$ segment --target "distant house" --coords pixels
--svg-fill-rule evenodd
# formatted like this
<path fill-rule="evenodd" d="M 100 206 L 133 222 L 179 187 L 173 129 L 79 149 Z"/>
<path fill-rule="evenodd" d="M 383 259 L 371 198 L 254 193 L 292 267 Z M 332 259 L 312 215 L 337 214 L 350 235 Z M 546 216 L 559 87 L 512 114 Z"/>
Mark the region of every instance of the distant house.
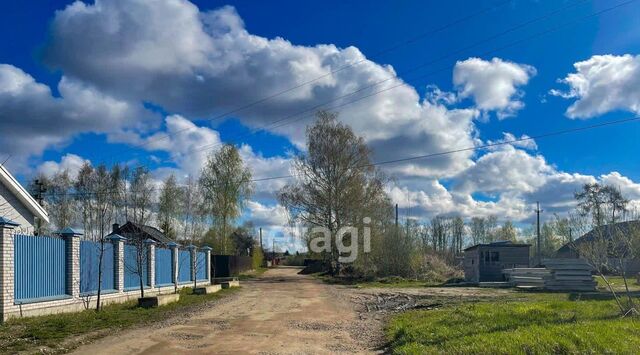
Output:
<path fill-rule="evenodd" d="M 510 241 L 498 241 L 486 244 L 478 244 L 465 249 L 464 252 L 464 268 L 466 281 L 473 282 L 481 282 L 504 281 L 504 277 L 502 271 L 507 268 L 522 267 L 529 267 L 529 244 L 514 243 Z"/>
<path fill-rule="evenodd" d="M 163 232 L 156 228 L 148 225 L 143 225 L 129 221 L 121 226 L 117 224 L 113 224 L 112 234 L 117 234 L 122 236 L 130 240 L 135 238 L 144 240 L 151 239 L 157 242 L 157 243 L 165 245 L 172 242 L 176 242 L 174 240 L 166 236 Z"/>
<path fill-rule="evenodd" d="M 610 224 L 595 228 L 572 242 L 566 244 L 557 250 L 556 254 L 556 258 L 579 258 L 580 256 L 578 252 L 580 246 L 586 243 L 590 243 L 602 238 L 610 240 L 614 237 L 615 233 L 621 233 L 625 234 L 632 233 L 640 233 L 640 221 L 627 221 L 625 222 L 619 222 L 614 224 Z M 632 274 L 640 273 L 640 259 L 624 259 L 624 264 L 627 273 Z M 617 265 L 617 260 L 611 260 L 610 265 Z M 613 248 L 615 244 L 611 243 L 608 247 Z M 614 253 L 610 250 L 609 252 L 612 257 Z"/>
<path fill-rule="evenodd" d="M 34 233 L 38 224 L 45 224 L 49 222 L 49 218 L 48 214 L 45 210 L 9 172 L 4 166 L 0 165 L 0 217 L 19 224 L 18 231 L 24 233 Z"/>

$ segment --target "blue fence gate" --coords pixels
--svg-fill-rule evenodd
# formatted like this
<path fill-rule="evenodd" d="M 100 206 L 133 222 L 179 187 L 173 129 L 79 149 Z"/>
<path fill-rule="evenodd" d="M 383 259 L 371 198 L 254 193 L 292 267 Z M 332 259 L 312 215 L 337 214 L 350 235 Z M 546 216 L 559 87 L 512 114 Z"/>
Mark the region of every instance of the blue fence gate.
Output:
<path fill-rule="evenodd" d="M 196 271 L 196 280 L 205 280 L 207 279 L 206 258 L 206 253 L 204 252 L 197 252 Z"/>
<path fill-rule="evenodd" d="M 173 284 L 173 272 L 172 253 L 170 249 L 156 248 L 155 251 L 155 282 L 156 286 L 165 286 Z"/>
<path fill-rule="evenodd" d="M 143 286 L 150 286 L 150 281 L 148 275 L 148 268 L 147 264 L 148 254 L 145 254 L 141 259 L 142 265 L 138 265 L 137 247 L 134 245 L 124 245 L 124 285 L 125 289 L 134 289 L 140 287 L 140 283 L 139 276 L 142 271 Z M 146 249 L 144 253 L 148 253 Z M 138 270 L 140 266 L 142 270 Z"/>
<path fill-rule="evenodd" d="M 186 283 L 192 281 L 191 276 L 191 252 L 187 250 L 180 250 L 178 254 L 178 259 L 179 257 L 178 264 L 178 283 Z"/>
<path fill-rule="evenodd" d="M 102 273 L 100 283 L 101 292 L 107 292 L 115 290 L 114 248 L 112 243 L 106 241 L 101 247 L 101 243 L 89 241 L 80 241 L 80 294 L 88 294 L 97 293 L 100 265 L 100 260 L 101 248 L 104 248 L 102 252 Z"/>
<path fill-rule="evenodd" d="M 52 237 L 40 236 L 14 235 L 14 297 L 16 301 L 41 300 L 45 298 L 54 298 L 66 295 L 67 290 L 66 279 L 66 243 L 64 239 Z"/>

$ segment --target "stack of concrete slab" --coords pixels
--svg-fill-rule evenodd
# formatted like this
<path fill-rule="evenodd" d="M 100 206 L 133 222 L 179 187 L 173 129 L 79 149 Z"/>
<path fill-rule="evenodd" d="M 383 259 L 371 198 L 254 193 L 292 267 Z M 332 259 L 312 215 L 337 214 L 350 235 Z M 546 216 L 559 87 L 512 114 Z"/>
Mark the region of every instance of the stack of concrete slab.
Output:
<path fill-rule="evenodd" d="M 542 261 L 546 268 L 550 270 L 552 277 L 545 282 L 545 288 L 549 290 L 560 291 L 595 291 L 597 284 L 592 275 L 592 268 L 584 260 L 578 259 L 548 259 Z"/>
<path fill-rule="evenodd" d="M 543 289 L 557 291 L 595 291 L 597 284 L 591 273 L 592 269 L 584 260 L 578 259 L 548 259 L 543 260 L 544 268 L 516 268 L 503 270 L 505 277 L 514 287 L 531 289 L 532 288 Z"/>
<path fill-rule="evenodd" d="M 551 272 L 545 268 L 515 268 L 511 269 L 505 269 L 503 272 L 510 283 L 517 288 L 544 288 L 547 280 L 551 278 Z"/>

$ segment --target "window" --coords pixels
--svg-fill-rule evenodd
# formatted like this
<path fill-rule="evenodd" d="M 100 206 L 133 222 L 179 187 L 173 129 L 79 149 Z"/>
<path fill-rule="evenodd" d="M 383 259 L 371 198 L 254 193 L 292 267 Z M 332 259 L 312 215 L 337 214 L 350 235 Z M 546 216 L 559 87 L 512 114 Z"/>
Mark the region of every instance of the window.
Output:
<path fill-rule="evenodd" d="M 485 262 L 490 262 L 490 252 L 484 252 L 484 258 Z"/>
<path fill-rule="evenodd" d="M 491 262 L 498 262 L 500 261 L 500 257 L 499 252 L 491 252 Z"/>

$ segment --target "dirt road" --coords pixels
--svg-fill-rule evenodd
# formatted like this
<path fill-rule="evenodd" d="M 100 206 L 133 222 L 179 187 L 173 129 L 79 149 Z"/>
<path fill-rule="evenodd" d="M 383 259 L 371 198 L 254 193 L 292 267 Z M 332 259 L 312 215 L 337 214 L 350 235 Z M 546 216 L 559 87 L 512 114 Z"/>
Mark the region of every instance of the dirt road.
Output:
<path fill-rule="evenodd" d="M 136 329 L 105 338 L 76 350 L 78 354 L 172 354 L 180 353 L 223 354 L 307 354 L 348 352 L 353 353 L 375 353 L 380 345 L 381 325 L 378 320 L 361 316 L 356 310 L 357 304 L 353 302 L 348 292 L 341 292 L 344 288 L 324 284 L 308 276 L 297 275 L 299 269 L 280 268 L 270 270 L 257 280 L 244 282 L 243 289 L 228 300 L 215 305 L 208 311 L 168 324 L 159 324 L 153 328 Z"/>

